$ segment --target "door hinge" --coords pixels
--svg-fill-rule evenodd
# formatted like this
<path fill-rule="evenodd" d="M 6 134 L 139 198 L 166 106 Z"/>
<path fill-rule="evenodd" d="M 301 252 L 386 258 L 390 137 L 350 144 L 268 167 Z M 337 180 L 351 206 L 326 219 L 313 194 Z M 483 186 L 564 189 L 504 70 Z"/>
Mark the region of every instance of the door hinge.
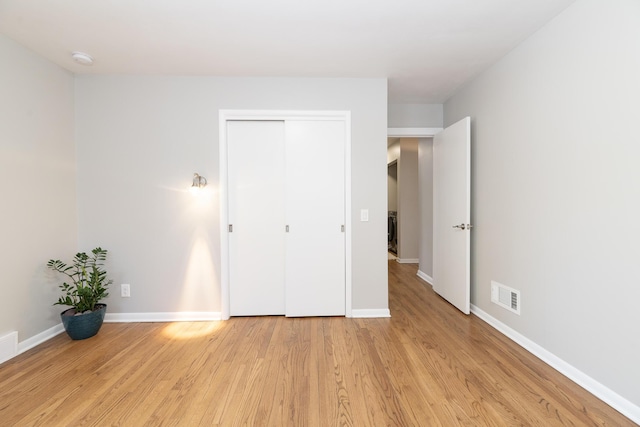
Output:
<path fill-rule="evenodd" d="M 345 232 L 345 225 L 341 225 L 341 232 Z"/>
<path fill-rule="evenodd" d="M 285 232 L 287 232 L 288 234 L 289 230 L 289 225 L 286 225 L 285 228 Z"/>
<path fill-rule="evenodd" d="M 229 224 L 228 226 L 228 230 L 229 232 L 233 232 L 233 224 Z"/>

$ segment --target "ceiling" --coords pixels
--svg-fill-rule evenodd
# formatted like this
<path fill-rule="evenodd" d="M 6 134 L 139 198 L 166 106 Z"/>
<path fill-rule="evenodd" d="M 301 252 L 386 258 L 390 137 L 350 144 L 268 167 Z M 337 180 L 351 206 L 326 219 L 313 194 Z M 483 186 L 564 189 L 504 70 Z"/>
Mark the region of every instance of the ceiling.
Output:
<path fill-rule="evenodd" d="M 0 0 L 0 32 L 73 73 L 308 77 L 389 78 L 389 103 L 442 103 L 459 87 L 489 66 L 571 4 L 573 0 L 215 0 Z M 93 66 L 84 66 L 74 63 L 70 56 L 71 51 L 83 51 L 96 58 Z"/>

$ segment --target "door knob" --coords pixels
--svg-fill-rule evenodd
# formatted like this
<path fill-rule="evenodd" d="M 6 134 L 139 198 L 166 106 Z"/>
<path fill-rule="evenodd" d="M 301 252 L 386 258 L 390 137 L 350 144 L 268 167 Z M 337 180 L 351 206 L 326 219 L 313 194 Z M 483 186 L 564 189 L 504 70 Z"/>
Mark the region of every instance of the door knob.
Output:
<path fill-rule="evenodd" d="M 452 226 L 454 227 L 452 228 L 457 228 L 463 230 L 467 229 L 471 229 L 473 226 L 470 224 L 466 224 L 462 223 L 462 224 Z"/>

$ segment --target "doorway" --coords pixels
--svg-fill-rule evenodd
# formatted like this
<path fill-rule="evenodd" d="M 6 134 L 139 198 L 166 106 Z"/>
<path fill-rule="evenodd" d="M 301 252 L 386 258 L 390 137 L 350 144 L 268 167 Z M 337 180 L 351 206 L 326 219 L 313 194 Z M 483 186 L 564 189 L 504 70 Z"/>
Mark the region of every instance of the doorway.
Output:
<path fill-rule="evenodd" d="M 398 138 L 396 139 L 389 139 L 387 151 L 388 169 L 388 229 L 390 244 L 389 251 L 397 257 L 397 261 L 401 263 L 418 263 L 420 221 L 419 208 L 418 146 L 418 138 Z"/>
<path fill-rule="evenodd" d="M 397 159 L 388 164 L 387 183 L 388 181 L 388 231 L 388 250 L 394 258 L 397 257 L 397 213 L 398 185 L 397 181 L 398 177 Z"/>
<path fill-rule="evenodd" d="M 413 263 L 418 263 L 418 270 L 417 275 L 428 283 L 433 283 L 432 274 L 432 191 L 432 142 L 435 135 L 444 129 L 441 128 L 388 128 L 388 154 L 388 165 L 395 158 L 400 156 L 400 140 L 404 138 L 412 138 L 418 140 L 418 175 L 416 179 L 419 184 L 417 197 L 419 204 L 418 210 L 419 224 L 413 231 L 418 237 L 418 254 L 417 259 L 408 259 Z M 397 228 L 402 228 L 401 222 Z"/>

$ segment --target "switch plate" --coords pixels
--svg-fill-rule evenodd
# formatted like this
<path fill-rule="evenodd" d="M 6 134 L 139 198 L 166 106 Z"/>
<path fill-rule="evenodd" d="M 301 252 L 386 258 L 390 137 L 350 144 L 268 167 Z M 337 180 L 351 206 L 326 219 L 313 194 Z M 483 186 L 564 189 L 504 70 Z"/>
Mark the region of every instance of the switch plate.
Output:
<path fill-rule="evenodd" d="M 369 221 L 369 210 L 367 209 L 361 209 L 361 213 L 360 218 L 361 222 L 365 222 Z"/>
<path fill-rule="evenodd" d="M 121 284 L 121 297 L 129 297 L 131 296 L 130 291 L 130 284 Z"/>

